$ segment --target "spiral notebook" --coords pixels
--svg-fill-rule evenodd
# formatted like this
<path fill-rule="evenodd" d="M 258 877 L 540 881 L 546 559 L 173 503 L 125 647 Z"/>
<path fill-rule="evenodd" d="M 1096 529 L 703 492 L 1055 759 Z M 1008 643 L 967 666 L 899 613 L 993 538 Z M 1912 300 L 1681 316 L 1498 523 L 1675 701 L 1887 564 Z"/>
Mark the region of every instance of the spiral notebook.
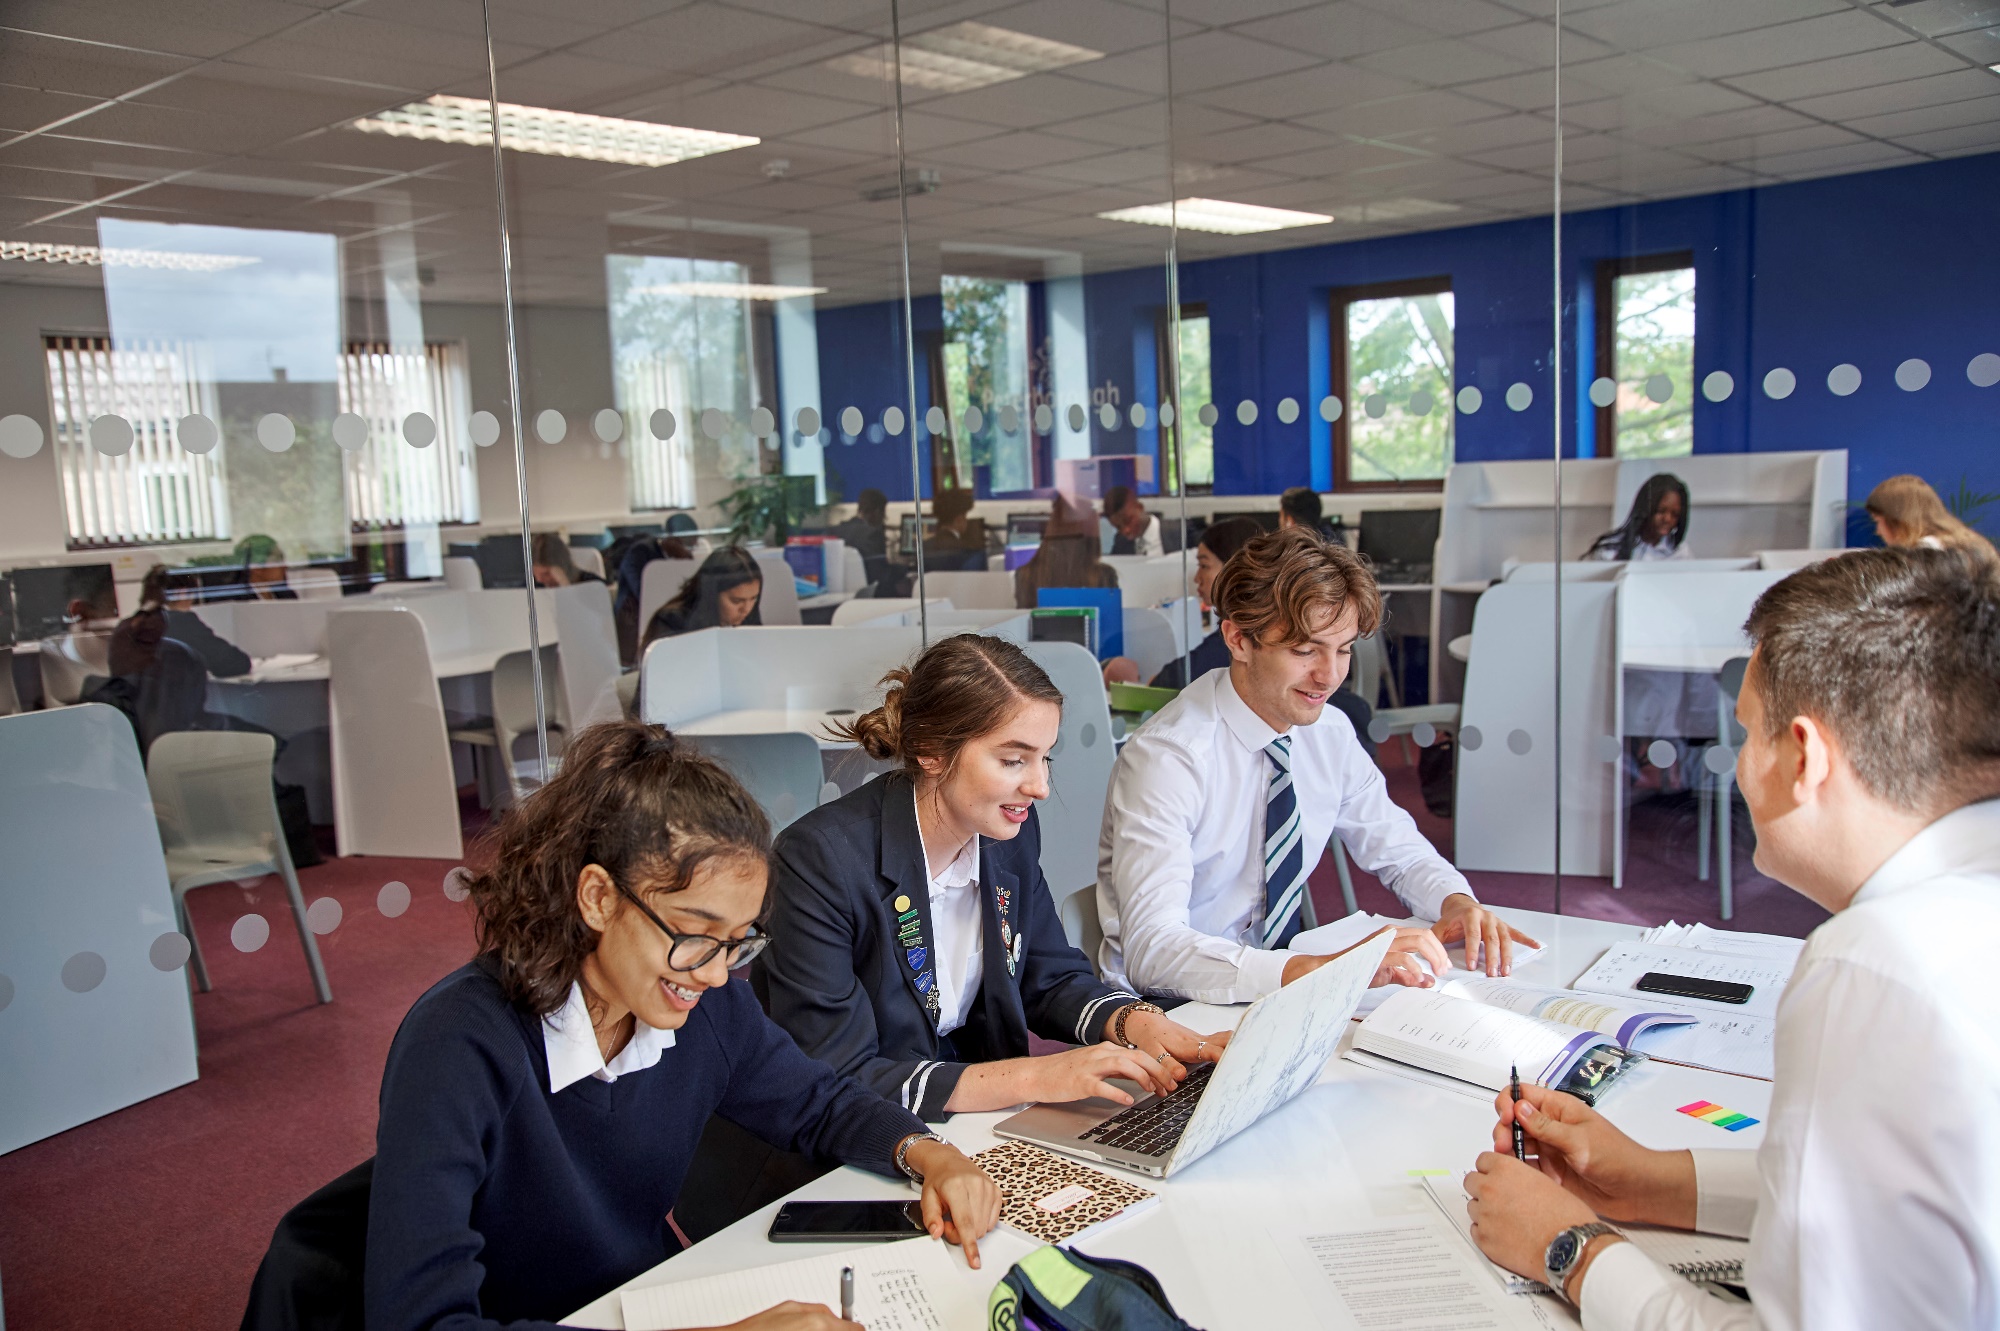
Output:
<path fill-rule="evenodd" d="M 1618 1230 L 1655 1261 L 1694 1283 L 1742 1284 L 1749 1245 L 1745 1240 L 1642 1225 L 1620 1225 Z M 1459 1175 L 1426 1178 L 1422 1181 L 1432 1199 L 1477 1253 Z M 1511 1294 L 1548 1292 L 1541 1282 L 1512 1274 L 1484 1258 L 1480 1257 Z"/>

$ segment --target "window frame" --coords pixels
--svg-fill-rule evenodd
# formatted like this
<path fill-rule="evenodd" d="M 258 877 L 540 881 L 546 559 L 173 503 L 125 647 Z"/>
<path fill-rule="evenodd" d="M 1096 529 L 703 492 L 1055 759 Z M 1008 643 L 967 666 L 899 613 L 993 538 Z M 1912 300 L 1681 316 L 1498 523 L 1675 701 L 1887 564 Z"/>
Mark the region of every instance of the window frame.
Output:
<path fill-rule="evenodd" d="M 1160 386 L 1159 399 L 1175 403 L 1175 421 L 1161 432 L 1162 455 L 1160 459 L 1161 495 L 1210 495 L 1214 494 L 1213 459 L 1211 454 L 1211 476 L 1208 482 L 1185 483 L 1175 459 L 1184 459 L 1183 412 L 1180 397 L 1178 350 L 1175 337 L 1176 321 L 1171 306 L 1160 306 L 1155 319 L 1155 353 L 1156 381 Z M 1211 394 L 1213 402 L 1213 342 L 1214 324 L 1206 301 L 1181 302 L 1178 316 L 1180 323 L 1195 319 L 1210 320 Z"/>
<path fill-rule="evenodd" d="M 1450 274 L 1338 287 L 1330 292 L 1330 317 L 1333 323 L 1328 340 L 1331 359 L 1330 387 L 1344 409 L 1331 426 L 1333 492 L 1442 492 L 1445 482 L 1444 477 L 1399 481 L 1359 481 L 1352 479 L 1349 426 L 1356 407 L 1349 378 L 1348 309 L 1356 301 L 1450 293 L 1454 290 Z M 1455 412 L 1456 372 L 1455 320 L 1453 328 L 1453 360 L 1454 382 L 1442 407 Z M 1447 470 L 1455 459 L 1445 459 Z"/>
<path fill-rule="evenodd" d="M 1650 254 L 1623 256 L 1599 260 L 1594 271 L 1594 378 L 1607 377 L 1618 383 L 1615 363 L 1617 278 L 1685 269 L 1695 271 L 1695 256 L 1691 248 Z M 1617 401 L 1615 395 L 1611 405 L 1590 408 L 1596 412 L 1594 454 L 1600 458 L 1617 458 Z"/>

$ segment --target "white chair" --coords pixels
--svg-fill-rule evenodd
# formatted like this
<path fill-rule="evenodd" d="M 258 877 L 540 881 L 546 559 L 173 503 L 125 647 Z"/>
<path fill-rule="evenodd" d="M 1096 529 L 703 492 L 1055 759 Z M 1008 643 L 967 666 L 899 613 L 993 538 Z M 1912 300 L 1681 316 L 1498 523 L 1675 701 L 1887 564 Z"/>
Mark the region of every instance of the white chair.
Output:
<path fill-rule="evenodd" d="M 65 706 L 76 704 L 80 699 L 87 680 L 92 677 L 108 677 L 110 673 L 108 661 L 109 635 L 97 633 L 71 633 L 42 640 L 38 648 L 44 697 L 47 702 Z"/>
<path fill-rule="evenodd" d="M 492 717 L 447 731 L 450 739 L 491 751 L 494 766 L 489 775 L 482 773 L 482 791 L 490 808 L 519 800 L 526 791 L 514 750 L 517 741 L 536 732 L 537 720 L 532 653 L 526 650 L 507 653 L 498 659 L 491 677 Z M 543 686 L 548 713 L 549 754 L 552 766 L 558 759 L 566 732 L 560 658 L 555 643 L 541 647 Z M 554 773 L 536 770 L 533 784 L 540 785 Z"/>
<path fill-rule="evenodd" d="M 1085 943 L 1095 926 L 1098 845 L 1115 753 L 1107 695 L 1097 661 L 1084 648 L 1072 643 L 1034 642 L 1025 649 L 1065 696 L 1057 743 L 1053 751 L 1056 775 L 1050 796 L 1037 806 L 1042 842 L 1040 863 L 1071 941 L 1096 958 L 1095 940 Z"/>
<path fill-rule="evenodd" d="M 764 574 L 759 607 L 759 619 L 764 626 L 795 626 L 803 623 L 793 574 L 781 548 L 753 550 Z"/>
<path fill-rule="evenodd" d="M 276 874 L 282 879 L 319 1002 L 332 1002 L 331 992 L 275 805 L 272 776 L 276 742 L 267 734 L 231 731 L 186 731 L 158 736 L 147 758 L 147 779 L 154 801 L 178 926 L 190 943 L 192 968 L 198 987 L 205 993 L 212 988 L 199 941 L 186 906 L 186 894 L 197 887 Z"/>
<path fill-rule="evenodd" d="M 819 745 L 810 735 L 797 731 L 774 733 L 688 735 L 685 739 L 730 770 L 766 811 L 775 834 L 820 803 L 826 785 Z"/>
<path fill-rule="evenodd" d="M 406 606 L 334 611 L 326 621 L 335 824 L 339 853 L 460 859 L 464 852 L 457 793 L 443 707 L 422 618 Z"/>
<path fill-rule="evenodd" d="M 1376 709 L 1369 726 L 1370 738 L 1379 744 L 1395 737 L 1409 737 L 1419 725 L 1427 725 L 1438 731 L 1455 731 L 1460 723 L 1461 705 L 1452 702 L 1415 706 L 1396 706 Z M 1387 669 L 1386 653 L 1379 633 L 1355 640 L 1350 671 L 1353 689 L 1372 706 L 1379 695 Z"/>
<path fill-rule="evenodd" d="M 442 574 L 444 586 L 451 590 L 476 591 L 483 589 L 483 578 L 476 559 L 463 556 L 447 556 L 442 561 Z"/>
<path fill-rule="evenodd" d="M 606 572 L 602 550 L 593 546 L 570 545 L 571 560 L 580 571 L 589 572 L 600 578 L 606 578 Z"/>
<path fill-rule="evenodd" d="M 300 600 L 338 600 L 343 595 L 340 577 L 332 569 L 305 566 L 287 569 L 287 582 Z"/>
<path fill-rule="evenodd" d="M 639 639 L 643 641 L 647 627 L 661 606 L 676 596 L 684 584 L 700 568 L 700 561 L 667 558 L 651 561 L 643 568 L 637 620 Z"/>
<path fill-rule="evenodd" d="M 585 583 L 547 592 L 553 602 L 556 638 L 561 647 L 560 670 L 566 723 L 574 730 L 603 721 L 620 719 L 621 711 L 618 690 L 621 672 L 611 598 L 602 585 Z"/>
<path fill-rule="evenodd" d="M 1734 755 L 1748 735 L 1735 718 L 1734 709 L 1750 659 L 1745 655 L 1725 662 L 1718 676 L 1718 744 L 1702 751 L 1699 783 L 1697 789 L 1699 808 L 1697 861 L 1699 881 L 1708 881 L 1711 843 L 1716 852 L 1720 915 L 1725 922 L 1733 918 L 1733 887 Z M 1718 766 L 1709 766 L 1712 757 Z"/>
<path fill-rule="evenodd" d="M 391 580 L 376 584 L 370 590 L 371 595 L 406 595 L 410 593 L 441 588 L 443 584 L 429 581 Z"/>

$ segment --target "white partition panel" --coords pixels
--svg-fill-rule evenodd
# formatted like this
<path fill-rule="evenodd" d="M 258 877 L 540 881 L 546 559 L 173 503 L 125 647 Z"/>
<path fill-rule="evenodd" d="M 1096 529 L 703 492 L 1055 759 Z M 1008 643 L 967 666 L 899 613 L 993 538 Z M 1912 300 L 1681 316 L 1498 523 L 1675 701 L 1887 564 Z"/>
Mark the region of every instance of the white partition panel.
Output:
<path fill-rule="evenodd" d="M 1128 606 L 1123 611 L 1124 625 L 1123 654 L 1137 664 L 1141 682 L 1149 682 L 1167 663 L 1180 655 L 1172 623 L 1166 613 L 1157 609 Z"/>
<path fill-rule="evenodd" d="M 927 595 L 949 598 L 955 607 L 962 609 L 1015 609 L 1014 573 L 1002 571 L 940 571 L 926 573 L 925 584 Z"/>
<path fill-rule="evenodd" d="M 329 624 L 328 643 L 335 825 L 339 853 L 459 858 L 463 851 L 456 789 L 442 703 L 422 620 L 412 608 L 391 606 L 341 612 Z"/>
<path fill-rule="evenodd" d="M 1552 461 L 1506 461 L 1456 464 L 1447 473 L 1434 577 L 1443 586 L 1491 581 L 1502 577 L 1508 561 L 1548 561 L 1552 554 L 1554 482 Z M 1562 467 L 1563 558 L 1569 561 L 1581 556 L 1595 538 L 1611 526 L 1618 463 L 1611 459 L 1566 460 Z"/>
<path fill-rule="evenodd" d="M 611 599 L 603 584 L 583 583 L 547 592 L 554 611 L 550 620 L 543 621 L 543 632 L 553 628 L 560 646 L 561 680 L 571 726 L 578 729 L 598 722 L 616 720 L 622 715 L 616 689 L 621 671 Z"/>
<path fill-rule="evenodd" d="M 888 670 L 913 658 L 921 646 L 919 629 L 899 627 L 767 627 L 715 628 L 656 641 L 647 651 L 641 668 L 640 715 L 648 722 L 679 728 L 703 727 L 723 734 L 793 729 L 818 734 L 828 714 L 870 705 L 880 697 L 879 680 Z"/>
<path fill-rule="evenodd" d="M 1650 476 L 1671 471 L 1688 485 L 1690 504 L 1687 543 L 1698 557 L 1753 556 L 1761 549 L 1838 547 L 1845 544 L 1847 454 L 1845 450 L 1698 455 L 1659 459 L 1632 459 L 1619 462 L 1614 502 L 1615 520 L 1622 520 L 1641 484 Z"/>
<path fill-rule="evenodd" d="M 688 578 L 694 575 L 700 566 L 700 560 L 669 559 L 654 560 L 642 569 L 638 610 L 639 635 L 643 639 L 646 627 L 660 607 L 675 597 Z"/>
<path fill-rule="evenodd" d="M 844 602 L 834 610 L 830 622 L 833 627 L 883 626 L 906 627 L 920 624 L 915 597 L 854 599 Z M 950 598 L 934 595 L 926 602 L 932 613 L 956 608 Z"/>
<path fill-rule="evenodd" d="M 1129 607 L 1151 607 L 1187 595 L 1194 566 L 1194 557 L 1191 551 L 1185 557 L 1177 552 L 1171 555 L 1151 556 L 1105 556 L 1103 562 L 1114 568 L 1118 576 L 1122 603 Z"/>
<path fill-rule="evenodd" d="M 752 552 L 760 562 L 764 575 L 762 593 L 759 604 L 759 616 L 764 626 L 797 626 L 802 624 L 794 575 L 782 549 L 757 549 Z"/>
<path fill-rule="evenodd" d="M 1063 716 L 1053 759 L 1051 794 L 1037 806 L 1042 842 L 1040 862 L 1059 909 L 1078 892 L 1096 887 L 1098 867 L 1098 845 L 1116 748 L 1111 731 L 1108 700 L 1097 661 L 1084 648 L 1072 643 L 1036 642 L 1025 648 L 1064 694 Z"/>
<path fill-rule="evenodd" d="M 152 802 L 131 724 L 122 714 L 105 706 L 89 704 L 0 718 L 0 1003 L 0 1155 L 197 1079 L 195 1032 L 182 948 L 176 947 L 174 913 Z"/>

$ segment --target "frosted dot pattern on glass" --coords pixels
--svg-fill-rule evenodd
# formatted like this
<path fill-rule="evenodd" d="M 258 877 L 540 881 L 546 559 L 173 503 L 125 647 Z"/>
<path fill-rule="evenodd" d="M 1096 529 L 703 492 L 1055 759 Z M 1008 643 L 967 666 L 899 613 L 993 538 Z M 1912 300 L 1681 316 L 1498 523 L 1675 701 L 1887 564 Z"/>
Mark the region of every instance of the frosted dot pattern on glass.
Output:
<path fill-rule="evenodd" d="M 1599 735 L 1593 744 L 1592 751 L 1599 761 L 1608 763 L 1617 761 L 1621 753 L 1621 746 L 1617 738 L 1609 735 Z"/>
<path fill-rule="evenodd" d="M 701 434 L 712 440 L 720 440 L 728 430 L 729 422 L 723 412 L 715 408 L 708 408 L 703 411 L 699 419 Z"/>
<path fill-rule="evenodd" d="M 1080 432 L 1085 428 L 1086 420 L 1084 408 L 1079 404 L 1072 403 L 1066 411 L 1066 419 L 1069 429 L 1073 432 Z"/>
<path fill-rule="evenodd" d="M 1644 388 L 1645 396 L 1655 404 L 1663 404 L 1671 399 L 1673 392 L 1672 380 L 1666 374 L 1654 374 L 1647 379 Z"/>
<path fill-rule="evenodd" d="M 491 446 L 498 441 L 500 434 L 500 422 L 493 412 L 484 409 L 473 412 L 469 420 L 469 433 L 475 446 L 483 448 Z"/>
<path fill-rule="evenodd" d="M 1258 417 L 1258 408 L 1256 403 L 1249 399 L 1243 399 L 1238 404 L 1235 412 L 1236 418 L 1241 425 L 1248 426 L 1254 424 Z"/>
<path fill-rule="evenodd" d="M 4 1011 L 11 1003 L 15 990 L 12 980 L 4 974 L 0 974 L 0 1011 Z"/>
<path fill-rule="evenodd" d="M 809 406 L 800 409 L 796 414 L 795 422 L 797 433 L 808 437 L 817 436 L 821 429 L 821 418 L 817 409 Z"/>
<path fill-rule="evenodd" d="M 1411 737 L 1418 747 L 1423 748 L 1429 747 L 1436 742 L 1437 732 L 1434 726 L 1427 722 L 1419 722 L 1411 729 Z"/>
<path fill-rule="evenodd" d="M 1588 389 L 1588 397 L 1593 406 L 1600 408 L 1610 407 L 1616 401 L 1617 391 L 1617 383 L 1609 377 L 1601 376 L 1593 380 Z"/>
<path fill-rule="evenodd" d="M 841 429 L 847 436 L 858 436 L 864 428 L 864 416 L 858 407 L 851 405 L 843 409 L 840 418 Z"/>
<path fill-rule="evenodd" d="M 1474 725 L 1466 725 L 1460 729 L 1458 739 L 1459 747 L 1466 751 L 1477 751 L 1483 746 L 1483 733 L 1480 728 Z"/>
<path fill-rule="evenodd" d="M 1147 427 L 1149 416 L 1146 408 L 1143 404 L 1135 403 L 1131 407 L 1128 414 L 1131 425 L 1136 429 L 1143 429 Z"/>
<path fill-rule="evenodd" d="M 1386 719 L 1379 717 L 1375 717 L 1370 720 L 1368 727 L 1369 738 L 1378 745 L 1386 743 L 1392 736 L 1392 727 Z"/>
<path fill-rule="evenodd" d="M 1297 421 L 1300 411 L 1298 402 L 1293 398 L 1288 396 L 1280 400 L 1276 409 L 1276 416 L 1281 423 L 1289 425 Z"/>
<path fill-rule="evenodd" d="M 1344 404 L 1340 398 L 1330 395 L 1323 398 L 1319 403 L 1318 410 L 1322 420 L 1331 423 L 1338 420 L 1344 412 Z"/>
<path fill-rule="evenodd" d="M 567 435 L 567 421 L 561 412 L 553 409 L 546 409 L 537 414 L 535 421 L 535 431 L 539 439 L 546 444 L 559 444 Z"/>
<path fill-rule="evenodd" d="M 377 893 L 377 907 L 382 915 L 389 918 L 399 917 L 408 910 L 411 902 L 411 894 L 407 884 L 400 881 L 391 881 L 383 886 Z"/>
<path fill-rule="evenodd" d="M 1202 404 L 1198 412 L 1198 419 L 1202 425 L 1212 427 L 1220 420 L 1220 411 L 1214 402 Z"/>
<path fill-rule="evenodd" d="M 64 987 L 75 994 L 89 993 L 103 982 L 107 972 L 106 960 L 99 954 L 89 951 L 83 951 L 70 956 L 60 969 L 60 980 Z"/>
<path fill-rule="evenodd" d="M 670 409 L 660 408 L 651 413 L 648 422 L 648 429 L 655 439 L 663 441 L 670 440 L 676 433 L 678 426 L 678 420 Z"/>
<path fill-rule="evenodd" d="M 334 443 L 344 451 L 352 452 L 364 447 L 368 438 L 368 426 L 366 420 L 356 413 L 344 412 L 336 416 L 331 425 L 331 435 Z M 182 431 L 185 446 L 185 430 Z"/>
<path fill-rule="evenodd" d="M 947 424 L 946 415 L 943 409 L 937 406 L 932 406 L 927 411 L 925 417 L 925 427 L 932 435 L 942 435 L 946 432 Z"/>
<path fill-rule="evenodd" d="M 1703 762 L 1708 771 L 1718 776 L 1723 775 L 1733 770 L 1736 759 L 1735 751 L 1721 745 L 1709 746 L 1703 756 Z"/>
<path fill-rule="evenodd" d="M 238 918 L 231 927 L 230 936 L 232 945 L 239 951 L 246 953 L 256 952 L 268 942 L 271 932 L 269 922 L 261 914 L 251 913 Z"/>
<path fill-rule="evenodd" d="M 28 416 L 20 414 L 11 414 L 0 418 L 0 452 L 10 457 L 21 459 L 33 456 L 40 451 L 44 441 L 43 432 L 39 422 Z"/>
<path fill-rule="evenodd" d="M 1388 405 L 1388 400 L 1385 394 L 1377 392 L 1366 396 L 1363 403 L 1364 414 L 1372 419 L 1380 419 L 1385 416 Z"/>
<path fill-rule="evenodd" d="M 1006 405 L 1001 408 L 999 415 L 999 427 L 1003 433 L 1011 435 L 1018 434 L 1020 425 L 1020 414 L 1018 408 L 1012 405 Z"/>
<path fill-rule="evenodd" d="M 1035 432 L 1044 435 L 1050 433 L 1054 425 L 1054 411 L 1048 404 L 1041 404 L 1035 407 L 1033 414 L 1033 427 Z"/>
<path fill-rule="evenodd" d="M 135 442 L 135 434 L 131 424 L 120 415 L 104 415 L 92 421 L 89 428 L 89 437 L 91 445 L 96 451 L 107 456 L 121 456 L 129 452 Z"/>
<path fill-rule="evenodd" d="M 1827 375 L 1827 388 L 1837 396 L 1845 397 L 1851 395 L 1858 390 L 1862 382 L 1862 373 L 1857 367 L 1847 362 L 1835 366 Z"/>
<path fill-rule="evenodd" d="M 185 965 L 191 954 L 191 947 L 188 938 L 176 931 L 170 931 L 155 938 L 148 950 L 148 959 L 155 969 L 164 972 L 171 972 Z"/>
<path fill-rule="evenodd" d="M 1898 365 L 1894 373 L 1894 381 L 1901 390 L 1908 392 L 1916 392 L 1926 387 L 1930 380 L 1932 373 L 1930 365 L 1920 358 L 1911 358 L 1905 360 Z"/>
<path fill-rule="evenodd" d="M 1718 370 L 1710 373 L 1702 380 L 1701 390 L 1704 397 L 1713 404 L 1727 400 L 1732 394 L 1735 386 L 1733 377 L 1725 371 Z"/>
<path fill-rule="evenodd" d="M 259 419 L 255 430 L 258 441 L 267 450 L 276 453 L 288 451 L 296 440 L 296 427 L 288 417 L 279 413 L 269 413 Z"/>
<path fill-rule="evenodd" d="M 1975 356 L 1968 364 L 1966 372 L 1968 380 L 1976 387 L 1984 388 L 1991 387 L 2000 382 L 2000 354 L 1988 352 Z"/>
<path fill-rule="evenodd" d="M 1483 405 L 1483 393 L 1475 386 L 1466 386 L 1458 391 L 1456 398 L 1457 409 L 1464 415 L 1475 415 Z"/>
<path fill-rule="evenodd" d="M 1093 723 L 1085 723 L 1079 732 L 1079 739 L 1082 746 L 1087 749 L 1094 747 L 1098 740 L 1099 736 L 1098 730 Z"/>
<path fill-rule="evenodd" d="M 1515 729 L 1509 732 L 1506 741 L 1508 749 L 1517 756 L 1524 756 L 1532 750 L 1533 741 L 1531 736 L 1525 729 Z"/>
<path fill-rule="evenodd" d="M 204 415 L 196 413 L 181 418 L 176 425 L 176 437 L 181 447 L 190 454 L 204 455 L 214 450 L 220 441 L 220 432 L 214 422 Z M 363 435 L 365 440 L 365 425 Z"/>
<path fill-rule="evenodd" d="M 1678 748 L 1668 739 L 1655 739 L 1647 746 L 1646 755 L 1648 763 L 1655 768 L 1664 769 L 1672 767 L 1678 760 Z"/>
<path fill-rule="evenodd" d="M 976 433 L 983 429 L 985 422 L 984 415 L 980 408 L 975 405 L 967 408 L 964 416 L 964 420 L 967 431 L 971 433 Z"/>
<path fill-rule="evenodd" d="M 592 431 L 600 442 L 608 444 L 617 442 L 623 437 L 625 426 L 624 417 L 616 410 L 608 407 L 601 409 L 594 414 L 592 420 Z"/>
<path fill-rule="evenodd" d="M 883 413 L 881 423 L 886 432 L 892 436 L 901 436 L 905 423 L 905 417 L 901 408 L 894 406 L 889 406 Z"/>
<path fill-rule="evenodd" d="M 402 434 L 408 444 L 416 448 L 427 448 L 435 441 L 437 434 L 435 422 L 428 414 L 420 412 L 408 414 L 402 424 Z"/>
<path fill-rule="evenodd" d="M 767 407 L 759 406 L 753 409 L 750 419 L 750 427 L 752 434 L 760 438 L 768 437 L 776 430 L 776 421 L 774 415 Z"/>
<path fill-rule="evenodd" d="M 1764 377 L 1763 386 L 1766 396 L 1774 400 L 1782 400 L 1789 397 L 1796 389 L 1796 377 L 1792 371 L 1786 368 L 1778 367 L 1768 372 Z"/>
<path fill-rule="evenodd" d="M 827 781 L 820 788 L 818 799 L 819 805 L 824 805 L 841 798 L 842 792 L 837 782 Z"/>
<path fill-rule="evenodd" d="M 1421 417 L 1428 416 L 1435 404 L 1433 396 L 1427 391 L 1419 390 L 1411 395 L 1406 405 L 1406 409 L 1412 416 Z"/>
<path fill-rule="evenodd" d="M 1526 410 L 1533 404 L 1534 396 L 1532 388 L 1524 382 L 1516 382 L 1507 389 L 1504 400 L 1509 409 L 1518 413 Z"/>
<path fill-rule="evenodd" d="M 1164 428 L 1170 428 L 1174 423 L 1176 416 L 1175 408 L 1172 402 L 1161 402 L 1158 413 L 1159 424 Z"/>
<path fill-rule="evenodd" d="M 1117 408 L 1108 402 L 1100 405 L 1098 412 L 1098 422 L 1106 431 L 1117 431 L 1119 424 L 1119 414 Z"/>
<path fill-rule="evenodd" d="M 442 890 L 445 897 L 455 903 L 464 902 L 471 894 L 471 871 L 464 866 L 456 866 L 446 874 L 442 882 Z"/>
<path fill-rule="evenodd" d="M 332 933 L 341 923 L 343 912 L 339 901 L 331 897 L 321 897 L 309 903 L 306 914 L 307 924 L 313 934 L 323 936 Z"/>

